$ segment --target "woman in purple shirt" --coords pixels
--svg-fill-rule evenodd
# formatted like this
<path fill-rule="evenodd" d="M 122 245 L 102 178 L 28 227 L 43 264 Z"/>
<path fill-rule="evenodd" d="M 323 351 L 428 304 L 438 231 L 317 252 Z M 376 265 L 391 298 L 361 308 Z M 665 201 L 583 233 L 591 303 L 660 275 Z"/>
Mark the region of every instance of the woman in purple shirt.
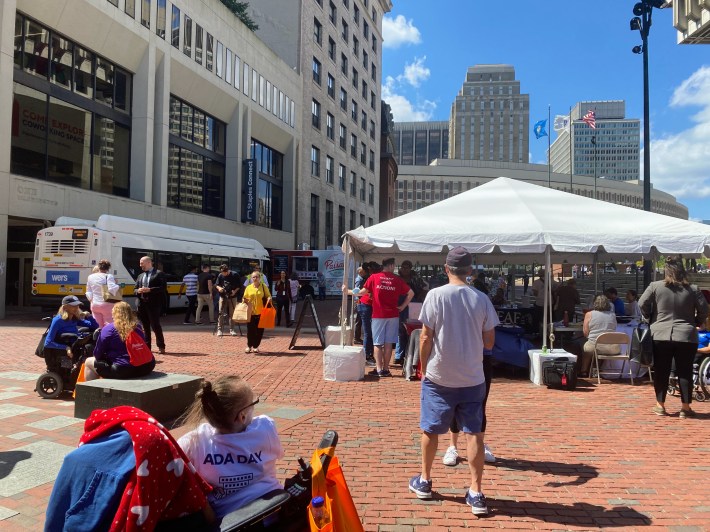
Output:
<path fill-rule="evenodd" d="M 109 323 L 102 328 L 93 353 L 93 357 L 88 358 L 85 363 L 85 381 L 100 378 L 128 379 L 147 375 L 155 368 L 155 358 L 145 364 L 138 366 L 131 365 L 126 345 L 126 339 L 131 332 L 135 330 L 140 337 L 144 339 L 144 334 L 138 323 L 137 316 L 128 303 L 120 302 L 114 305 L 112 312 L 113 323 Z"/>

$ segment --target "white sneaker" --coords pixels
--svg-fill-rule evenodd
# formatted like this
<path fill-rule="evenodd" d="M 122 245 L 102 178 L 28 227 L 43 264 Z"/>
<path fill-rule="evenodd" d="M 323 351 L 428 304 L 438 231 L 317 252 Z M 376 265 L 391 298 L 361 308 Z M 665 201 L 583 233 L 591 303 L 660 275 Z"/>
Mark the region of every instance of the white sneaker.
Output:
<path fill-rule="evenodd" d="M 237 332 L 232 330 L 231 332 L 230 330 L 230 335 L 233 336 L 237 336 L 238 334 Z"/>
<path fill-rule="evenodd" d="M 223 334 L 222 330 L 218 330 L 216 334 L 218 337 L 222 337 L 223 335 Z"/>
<path fill-rule="evenodd" d="M 458 461 L 458 452 L 455 446 L 448 447 L 442 460 L 443 464 L 447 466 L 456 466 Z"/>
<path fill-rule="evenodd" d="M 484 459 L 486 463 L 494 463 L 496 462 L 496 458 L 486 443 L 484 446 L 485 457 Z"/>

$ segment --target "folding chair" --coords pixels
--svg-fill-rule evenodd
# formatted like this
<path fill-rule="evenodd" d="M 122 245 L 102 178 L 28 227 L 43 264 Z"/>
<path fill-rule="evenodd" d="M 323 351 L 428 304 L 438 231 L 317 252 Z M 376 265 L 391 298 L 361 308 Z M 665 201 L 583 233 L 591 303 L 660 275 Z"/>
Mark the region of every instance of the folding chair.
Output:
<path fill-rule="evenodd" d="M 593 356 L 593 362 L 596 373 L 598 384 L 601 384 L 599 364 L 599 360 L 622 360 L 622 366 L 618 372 L 605 370 L 605 373 L 618 373 L 620 378 L 623 374 L 624 368 L 629 360 L 630 337 L 625 333 L 621 332 L 607 332 L 601 334 L 596 341 Z M 614 345 L 619 346 L 619 354 L 605 354 L 599 352 L 600 346 L 611 346 Z M 633 386 L 633 376 L 629 362 L 629 372 L 631 379 L 631 383 Z"/>

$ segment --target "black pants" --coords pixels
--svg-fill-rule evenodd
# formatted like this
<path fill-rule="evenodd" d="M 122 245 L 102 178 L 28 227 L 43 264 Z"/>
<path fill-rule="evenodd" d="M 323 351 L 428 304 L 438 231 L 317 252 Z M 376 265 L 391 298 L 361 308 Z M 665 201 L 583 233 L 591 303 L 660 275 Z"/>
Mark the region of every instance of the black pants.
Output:
<path fill-rule="evenodd" d="M 260 315 L 252 315 L 251 319 L 247 326 L 247 346 L 251 348 L 258 348 L 262 340 L 264 329 L 258 327 Z"/>
<path fill-rule="evenodd" d="M 672 365 L 675 360 L 675 372 L 678 379 L 682 403 L 691 403 L 692 399 L 693 377 L 693 363 L 698 347 L 697 343 L 667 341 L 653 341 L 653 348 L 654 364 L 653 368 L 654 388 L 657 401 L 661 403 L 665 402 Z"/>
<path fill-rule="evenodd" d="M 191 316 L 195 317 L 197 306 L 197 295 L 187 295 L 188 306 L 187 307 L 184 319 L 184 322 L 189 322 Z"/>
<path fill-rule="evenodd" d="M 281 320 L 282 310 L 285 315 L 286 319 L 286 324 L 290 326 L 289 303 L 288 297 L 284 296 L 277 296 L 275 300 L 276 316 L 276 325 L 279 326 L 281 325 Z"/>
<path fill-rule="evenodd" d="M 140 366 L 124 365 L 117 365 L 106 362 L 107 361 L 96 360 L 95 365 L 96 373 L 103 378 L 120 379 L 130 379 L 145 376 L 151 373 L 155 366 L 155 358 L 152 361 Z"/>
<path fill-rule="evenodd" d="M 161 323 L 160 325 L 161 303 L 152 304 L 139 300 L 137 313 L 143 327 L 144 332 L 147 345 L 151 348 L 151 328 L 155 334 L 157 347 L 163 349 L 165 348 L 165 343 Z"/>
<path fill-rule="evenodd" d="M 492 356 L 488 355 L 489 356 L 483 355 L 483 367 L 486 391 L 485 389 L 485 396 L 482 404 L 483 412 L 483 418 L 481 428 L 481 433 L 485 433 L 487 424 L 486 407 L 488 397 L 490 390 L 492 379 Z M 459 433 L 460 431 L 455 416 L 450 424 L 450 431 L 453 433 Z"/>

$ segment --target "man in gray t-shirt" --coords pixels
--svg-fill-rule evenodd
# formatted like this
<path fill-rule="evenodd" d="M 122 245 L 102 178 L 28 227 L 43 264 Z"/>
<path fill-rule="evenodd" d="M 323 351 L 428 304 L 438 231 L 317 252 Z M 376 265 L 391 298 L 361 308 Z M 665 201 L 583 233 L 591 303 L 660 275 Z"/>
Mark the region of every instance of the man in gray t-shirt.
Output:
<path fill-rule="evenodd" d="M 420 316 L 423 326 L 420 341 L 420 357 L 424 378 L 422 382 L 420 427 L 422 431 L 422 472 L 410 480 L 409 489 L 422 499 L 432 498 L 431 468 L 436 453 L 439 435 L 447 432 L 453 418 L 467 437 L 467 454 L 472 477 L 470 489 L 466 492 L 466 501 L 472 508 L 473 515 L 485 515 L 488 511 L 482 489 L 482 478 L 484 462 L 483 403 L 485 396 L 485 381 L 483 369 L 483 349 L 492 349 L 495 339 L 495 328 L 499 323 L 496 311 L 486 295 L 468 286 L 465 279 L 472 271 L 472 255 L 464 248 L 459 246 L 450 250 L 447 256 L 445 270 L 449 280 L 449 284 L 430 290 L 422 306 Z"/>

